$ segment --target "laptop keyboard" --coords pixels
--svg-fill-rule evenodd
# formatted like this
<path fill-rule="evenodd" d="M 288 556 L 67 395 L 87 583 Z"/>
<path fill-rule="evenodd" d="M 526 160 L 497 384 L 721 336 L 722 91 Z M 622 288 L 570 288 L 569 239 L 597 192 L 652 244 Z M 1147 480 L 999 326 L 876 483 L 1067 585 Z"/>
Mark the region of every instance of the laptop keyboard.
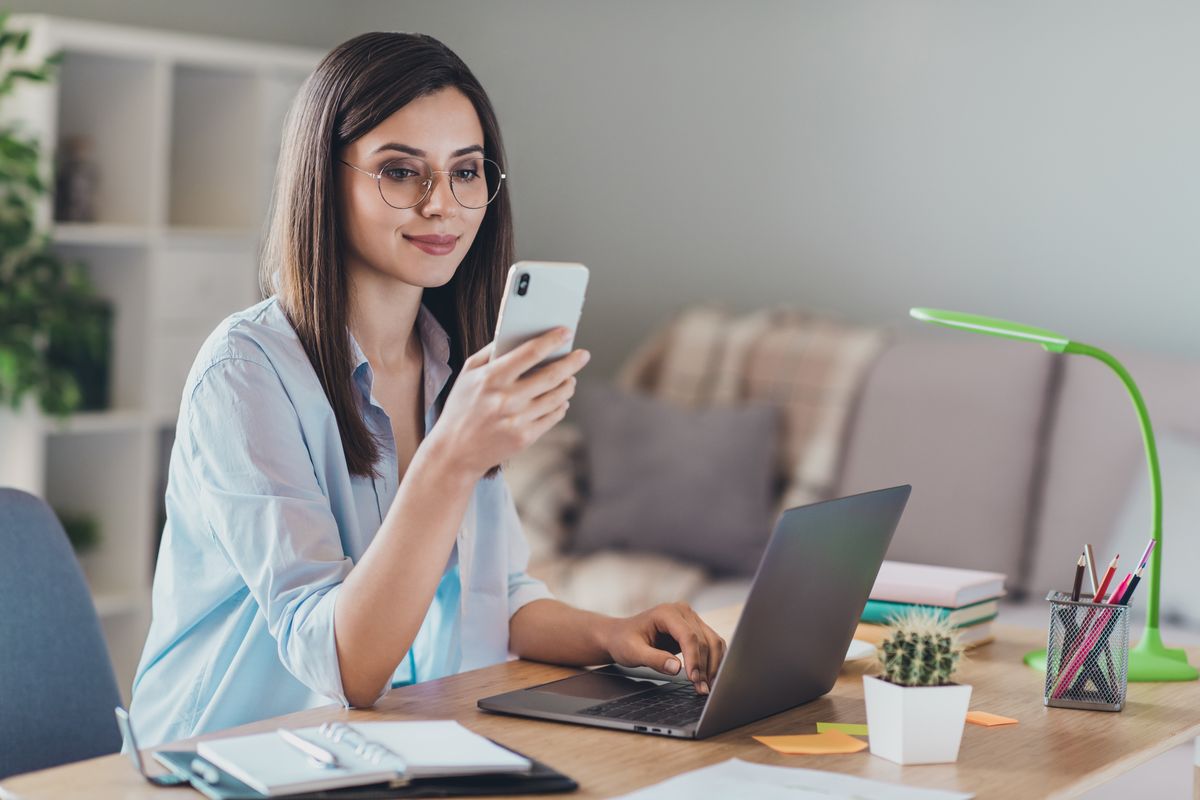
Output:
<path fill-rule="evenodd" d="M 583 709 L 580 713 L 591 716 L 622 719 L 661 725 L 684 725 L 698 721 L 708 696 L 698 694 L 691 683 L 666 687 L 599 704 Z"/>

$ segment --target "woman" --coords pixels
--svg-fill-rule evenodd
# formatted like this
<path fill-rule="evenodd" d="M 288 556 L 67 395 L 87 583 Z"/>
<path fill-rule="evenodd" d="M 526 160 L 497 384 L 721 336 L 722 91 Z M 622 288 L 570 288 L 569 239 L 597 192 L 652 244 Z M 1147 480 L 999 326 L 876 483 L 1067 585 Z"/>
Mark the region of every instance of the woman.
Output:
<path fill-rule="evenodd" d="M 166 496 L 168 514 L 153 589 L 153 621 L 133 688 L 132 716 L 140 738 L 154 744 L 336 701 L 346 706 L 371 706 L 392 687 L 503 661 L 510 652 L 529 659 L 575 665 L 615 662 L 677 674 L 681 666 L 672 653 L 653 646 L 661 634 L 677 640 L 690 678 L 703 693 L 723 654 L 725 643 L 685 605 L 664 605 L 623 620 L 579 610 L 552 599 L 543 584 L 525 574 L 528 553 L 511 496 L 497 469 L 562 419 L 588 353 L 579 349 L 541 370 L 525 373 L 563 341 L 555 330 L 491 362 L 489 345 L 513 245 L 510 200 L 498 165 L 503 153 L 495 112 L 481 86 L 458 56 L 429 36 L 372 32 L 332 50 L 301 88 L 286 125 L 263 269 L 266 300 L 225 320 L 204 344 L 185 385 Z"/>

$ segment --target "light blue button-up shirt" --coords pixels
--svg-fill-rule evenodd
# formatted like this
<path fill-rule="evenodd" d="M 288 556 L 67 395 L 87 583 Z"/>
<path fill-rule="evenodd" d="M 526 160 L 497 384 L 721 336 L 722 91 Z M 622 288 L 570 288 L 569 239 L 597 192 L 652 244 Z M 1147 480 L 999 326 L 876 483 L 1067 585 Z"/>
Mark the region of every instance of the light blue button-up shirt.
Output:
<path fill-rule="evenodd" d="M 372 369 L 353 337 L 355 386 L 360 390 L 365 421 L 382 445 L 377 478 L 350 476 L 334 414 L 301 343 L 274 297 L 226 319 L 204 343 L 186 382 L 170 464 L 166 501 L 167 517 L 153 587 L 153 619 L 134 683 L 131 714 L 140 745 L 149 746 L 332 702 L 348 706 L 341 681 L 334 636 L 334 608 L 342 583 L 372 541 L 398 490 L 398 461 L 388 416 L 372 395 Z M 410 651 L 394 673 L 394 685 L 422 681 L 503 661 L 508 657 L 508 622 L 513 613 L 532 600 L 551 596 L 544 584 L 526 575 L 528 549 L 507 484 L 500 478 L 479 480 L 470 500 L 440 584 Z M 427 435 L 438 415 L 434 402 L 450 377 L 448 335 L 423 305 L 416 320 L 424 354 L 425 431 Z"/>

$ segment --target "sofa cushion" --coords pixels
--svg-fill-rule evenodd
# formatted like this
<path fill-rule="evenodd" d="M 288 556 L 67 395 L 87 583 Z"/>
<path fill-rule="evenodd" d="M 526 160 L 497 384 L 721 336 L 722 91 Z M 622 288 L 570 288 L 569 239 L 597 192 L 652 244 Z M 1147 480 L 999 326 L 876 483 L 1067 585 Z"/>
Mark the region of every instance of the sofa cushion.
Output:
<path fill-rule="evenodd" d="M 1063 378 L 1047 453 L 1046 473 L 1030 589 L 1041 595 L 1070 581 L 1071 567 L 1084 543 L 1091 542 L 1098 548 L 1108 541 L 1121 516 L 1133 481 L 1148 479 L 1139 425 L 1127 392 L 1115 373 L 1100 361 L 1080 356 L 1063 357 Z M 1155 433 L 1200 437 L 1200 362 L 1120 350 L 1112 351 L 1139 384 Z M 1167 471 L 1174 466 L 1163 461 L 1165 557 L 1171 559 L 1172 541 L 1195 536 L 1197 531 L 1177 528 L 1184 521 L 1174 516 L 1183 499 L 1167 490 L 1180 491 Z M 1144 534 L 1149 534 L 1149 506 L 1146 500 Z M 1122 560 L 1140 555 L 1141 546 L 1136 554 L 1122 551 Z M 1097 558 L 1112 558 L 1097 552 Z"/>
<path fill-rule="evenodd" d="M 849 494 L 910 482 L 914 490 L 886 557 L 893 560 L 992 570 L 1007 573 L 1010 592 L 1022 585 L 1022 551 L 1029 528 L 1028 512 L 1051 364 L 1050 355 L 1037 347 L 964 333 L 937 332 L 907 335 L 894 341 L 879 359 L 868 380 L 851 432 L 840 494 Z"/>
<path fill-rule="evenodd" d="M 768 403 L 780 409 L 777 511 L 832 497 L 840 468 L 847 425 L 867 373 L 882 347 L 886 336 L 878 329 L 849 324 L 824 315 L 780 307 L 736 315 L 719 308 L 695 307 L 682 313 L 629 357 L 617 376 L 617 384 L 629 390 L 638 391 L 685 409 Z"/>
<path fill-rule="evenodd" d="M 568 537 L 582 507 L 583 433 L 577 426 L 568 422 L 561 422 L 506 464 L 503 473 L 511 491 L 530 549 L 529 565 L 531 572 L 543 563 L 555 560 L 565 548 Z"/>
<path fill-rule="evenodd" d="M 677 557 L 722 573 L 744 574 L 754 572 L 774 522 L 772 479 L 778 436 L 778 411 L 774 407 L 757 405 L 691 410 L 666 405 L 650 397 L 628 393 L 615 388 L 592 385 L 580 390 L 579 412 L 585 440 L 588 494 L 571 547 L 576 554 L 605 550 L 635 550 Z"/>
<path fill-rule="evenodd" d="M 528 570 L 532 576 L 544 581 L 557 599 L 576 607 L 600 613 L 623 617 L 634 615 L 658 604 L 676 602 L 693 596 L 708 582 L 708 575 L 702 567 L 665 556 L 648 553 L 603 551 L 584 556 L 564 556 Z"/>

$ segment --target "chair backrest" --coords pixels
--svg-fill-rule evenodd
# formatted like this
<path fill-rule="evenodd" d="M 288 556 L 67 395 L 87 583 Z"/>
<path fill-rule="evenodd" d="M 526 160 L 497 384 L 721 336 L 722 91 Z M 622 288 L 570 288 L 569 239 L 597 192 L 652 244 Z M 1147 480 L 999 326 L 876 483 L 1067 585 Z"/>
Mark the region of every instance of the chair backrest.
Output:
<path fill-rule="evenodd" d="M 112 709 L 120 703 L 120 695 L 94 606 L 79 565 L 59 521 L 44 501 L 19 490 L 0 489 L 0 778 L 118 751 L 121 744 Z"/>

